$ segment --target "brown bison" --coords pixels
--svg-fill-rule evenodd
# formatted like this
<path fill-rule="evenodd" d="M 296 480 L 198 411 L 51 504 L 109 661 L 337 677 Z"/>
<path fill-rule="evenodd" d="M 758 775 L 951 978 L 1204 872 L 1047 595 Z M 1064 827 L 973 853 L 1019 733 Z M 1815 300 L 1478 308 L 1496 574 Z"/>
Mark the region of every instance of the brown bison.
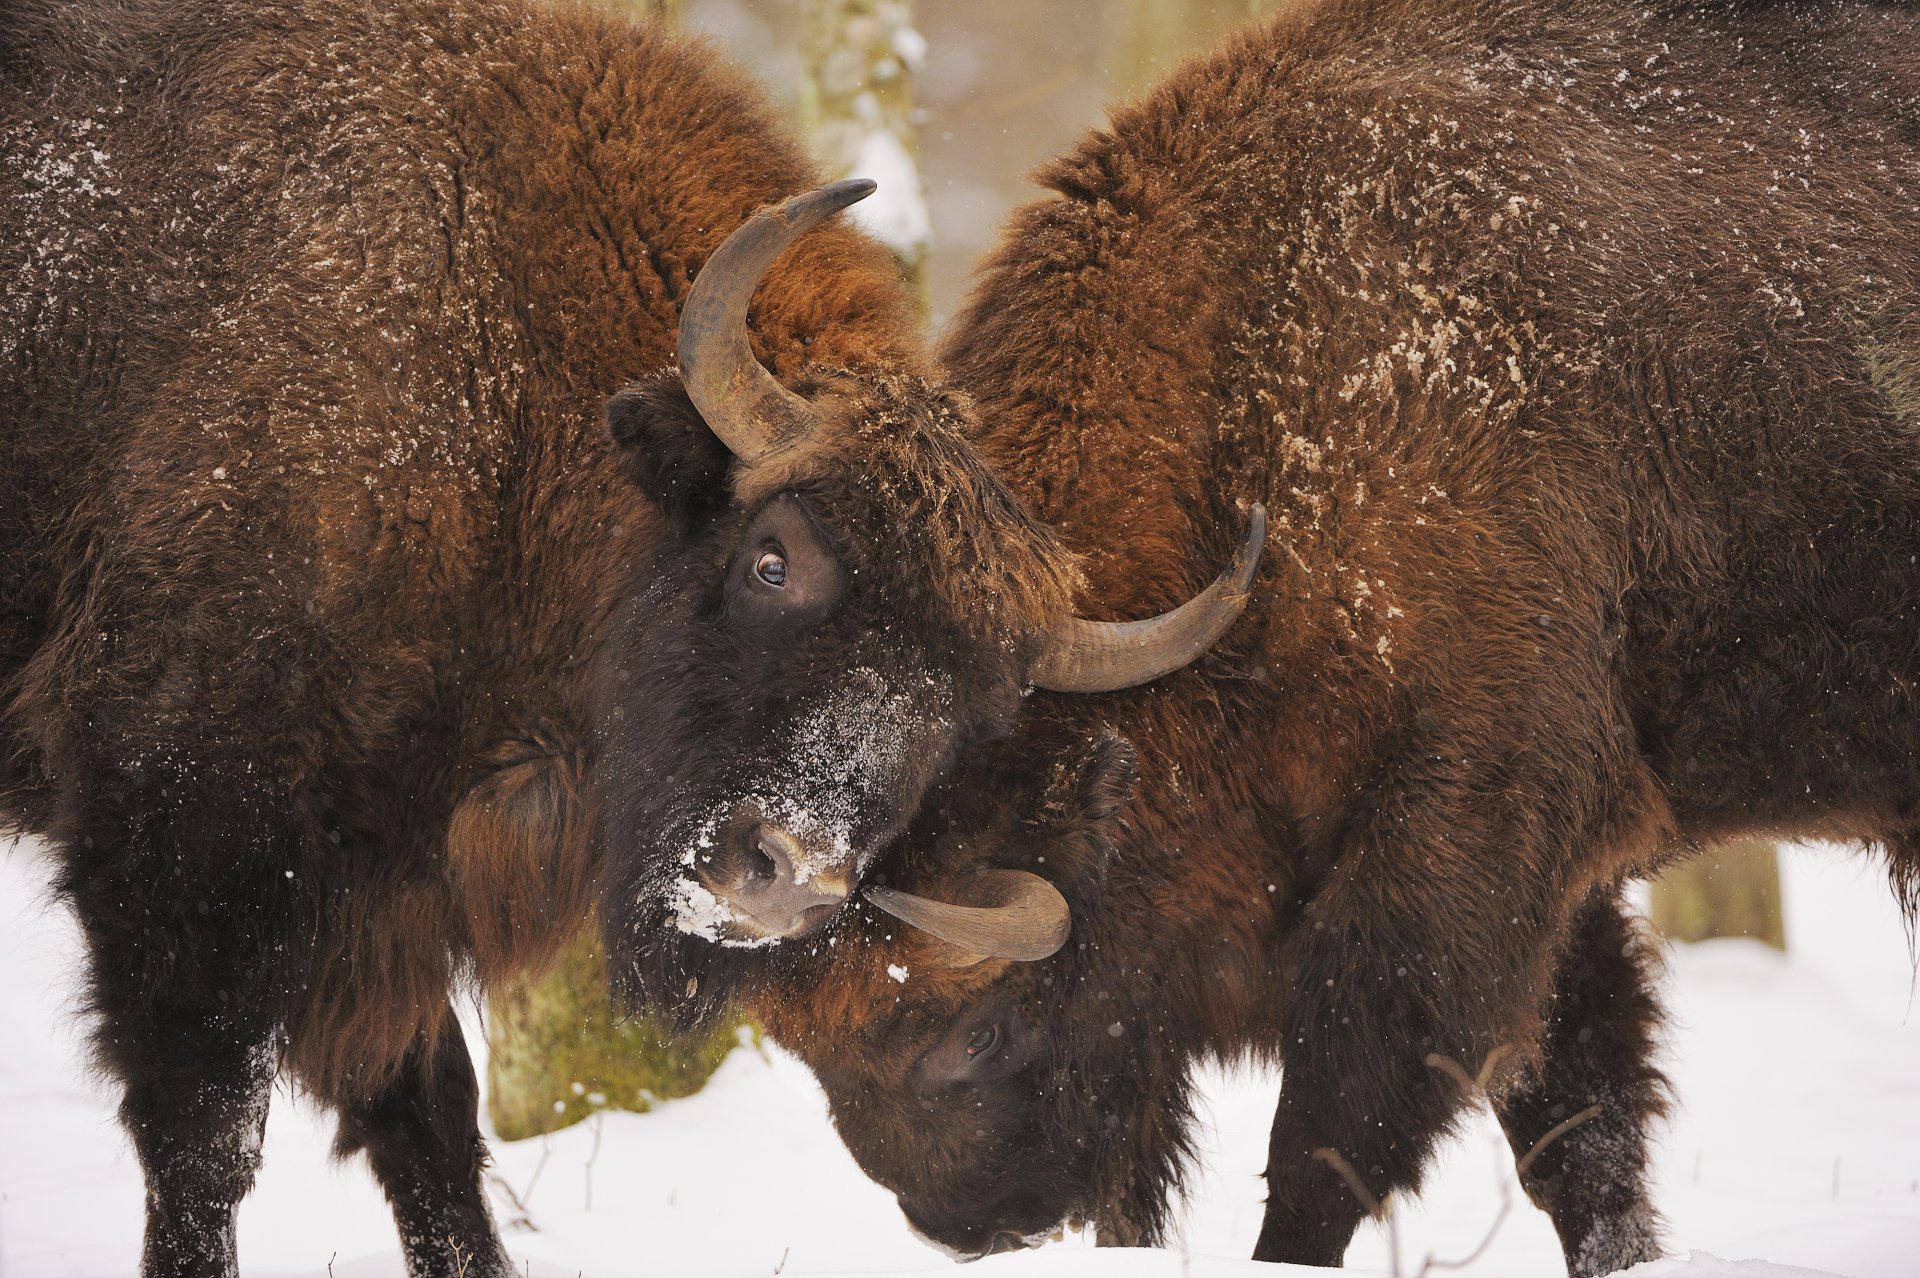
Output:
<path fill-rule="evenodd" d="M 234 1273 L 233 1209 L 253 1177 L 270 1084 L 280 1067 L 341 1114 L 340 1149 L 364 1148 L 396 1211 L 412 1274 L 500 1275 L 507 1265 L 480 1193 L 473 1076 L 447 997 L 461 974 L 488 981 L 537 969 L 598 902 L 628 983 L 657 999 L 713 999 L 745 958 L 711 942 L 761 943 L 818 926 L 960 748 L 1006 729 L 1030 684 L 1087 690 L 1149 679 L 1192 658 L 1239 607 L 1230 582 L 1167 619 L 1118 628 L 1071 619 L 1078 569 L 974 453 L 968 404 L 929 379 L 916 350 L 911 304 L 882 248 L 841 227 L 804 233 L 868 188 L 847 183 L 746 215 L 812 184 L 810 168 L 753 92 L 695 47 L 592 11 L 507 0 L 0 0 L 0 622 L 5 820 L 50 840 L 87 938 L 100 1063 L 124 1085 L 123 1117 L 148 1179 L 147 1274 Z"/>
<path fill-rule="evenodd" d="M 1494 1105 L 1516 1151 L 1534 1150 L 1524 1183 L 1557 1226 L 1573 1274 L 1606 1273 L 1657 1253 L 1659 1225 L 1646 1196 L 1646 1126 L 1662 1107 L 1646 950 L 1618 906 L 1623 881 L 1724 836 L 1801 833 L 1879 844 L 1910 913 L 1920 886 L 1920 14 L 1888 5 L 1314 0 L 1186 67 L 1041 174 L 1057 196 L 1018 212 L 944 348 L 948 371 L 977 398 L 982 453 L 1084 561 L 1093 596 L 1120 612 L 1162 605 L 1203 579 L 1242 494 L 1265 497 L 1275 536 L 1246 617 L 1201 663 L 1155 687 L 1096 702 L 1037 697 L 1014 740 L 979 748 L 929 807 L 890 876 L 925 901 L 879 898 L 946 941 L 905 933 L 890 918 L 843 916 L 830 966 L 756 996 L 769 1029 L 814 1064 L 848 1144 L 926 1235 L 969 1254 L 1023 1241 L 1079 1215 L 1123 1241 L 1158 1237 L 1184 1149 L 1188 1067 L 1199 1057 L 1250 1049 L 1285 1060 L 1257 1258 L 1337 1265 L 1369 1198 L 1409 1189 L 1466 1098 L 1454 1073 L 1494 1061 Z M 1019 895 L 1035 943 L 1009 946 L 967 908 Z M 1041 962 L 1065 918 L 1031 877 L 973 874 L 980 867 L 1040 875 L 1072 905 L 1071 943 Z M 1125 776 L 1108 728 L 1138 744 L 1140 796 L 1117 816 Z M 1367 1191 L 1356 1195 L 1321 1149 L 1338 1153 Z"/>

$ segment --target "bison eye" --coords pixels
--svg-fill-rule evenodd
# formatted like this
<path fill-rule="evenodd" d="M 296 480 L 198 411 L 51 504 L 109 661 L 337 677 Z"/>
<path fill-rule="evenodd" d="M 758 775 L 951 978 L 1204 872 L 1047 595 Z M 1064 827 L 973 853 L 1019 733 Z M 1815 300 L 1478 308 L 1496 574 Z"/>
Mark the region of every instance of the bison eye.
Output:
<path fill-rule="evenodd" d="M 968 1058 L 976 1061 L 990 1058 L 1000 1045 L 1002 1035 L 997 1023 L 975 1031 L 966 1042 L 965 1051 Z"/>
<path fill-rule="evenodd" d="M 952 1085 L 980 1086 L 1000 1081 L 1029 1066 L 1033 1060 L 1034 1032 L 1017 1013 L 1006 1009 L 992 1016 L 983 1010 L 977 1014 L 991 1019 L 956 1020 L 939 1040 L 928 1048 L 912 1071 L 912 1086 L 926 1096 Z"/>
<path fill-rule="evenodd" d="M 753 568 L 754 575 L 764 584 L 776 588 L 783 588 L 787 582 L 788 567 L 786 558 L 777 551 L 769 550 L 762 553 L 756 561 Z"/>

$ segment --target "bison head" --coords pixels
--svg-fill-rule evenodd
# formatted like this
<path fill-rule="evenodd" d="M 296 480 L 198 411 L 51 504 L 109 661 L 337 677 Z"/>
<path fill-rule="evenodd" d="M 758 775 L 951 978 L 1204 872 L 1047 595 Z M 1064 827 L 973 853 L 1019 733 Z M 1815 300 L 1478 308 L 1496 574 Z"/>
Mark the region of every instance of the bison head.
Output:
<path fill-rule="evenodd" d="M 933 799 L 901 849 L 899 877 L 909 890 L 868 888 L 902 923 L 867 906 L 835 926 L 833 947 L 800 978 L 761 992 L 750 1004 L 772 1035 L 808 1062 L 827 1093 L 836 1126 L 863 1170 L 892 1191 L 917 1234 L 963 1259 L 1030 1244 L 1072 1221 L 1095 1222 L 1103 1243 L 1155 1241 L 1184 1150 L 1183 1062 L 1153 1001 L 1153 972 L 1117 971 L 1103 941 L 1102 881 L 1120 812 L 1133 784 L 1132 751 L 1111 737 L 1060 750 L 1036 780 L 1029 751 L 1010 752 L 1006 765 L 983 773 L 972 768 Z M 1071 902 L 1071 934 L 1060 927 Z M 1043 905 L 1051 894 L 1060 918 Z"/>
<path fill-rule="evenodd" d="M 672 530 L 615 617 L 598 684 L 603 816 L 610 875 L 603 913 L 617 970 L 656 1000 L 679 1001 L 691 977 L 714 964 L 713 941 L 746 948 L 815 931 L 842 905 L 871 857 L 907 825 L 929 787 L 963 746 L 1004 730 L 1030 686 L 1094 692 L 1147 681 L 1193 660 L 1242 609 L 1262 533 L 1258 518 L 1247 552 L 1201 596 L 1161 618 L 1128 624 L 1080 621 L 1070 614 L 1078 579 L 1072 560 L 1023 509 L 969 446 L 970 408 L 963 399 L 912 373 L 814 366 L 788 387 L 752 355 L 745 317 L 758 280 L 780 252 L 809 228 L 873 188 L 849 181 L 759 211 L 702 268 L 682 312 L 678 368 L 626 389 L 610 402 L 607 419 L 633 476 L 659 499 Z"/>

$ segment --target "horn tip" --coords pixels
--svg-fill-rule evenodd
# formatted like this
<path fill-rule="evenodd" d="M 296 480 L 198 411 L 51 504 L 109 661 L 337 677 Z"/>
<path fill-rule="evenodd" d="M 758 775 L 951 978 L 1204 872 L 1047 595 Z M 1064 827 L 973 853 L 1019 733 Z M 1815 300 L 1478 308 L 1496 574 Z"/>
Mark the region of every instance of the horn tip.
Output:
<path fill-rule="evenodd" d="M 1248 531 L 1243 547 L 1228 570 L 1234 594 L 1244 595 L 1249 592 L 1263 554 L 1267 531 L 1267 519 L 1264 504 L 1255 501 L 1248 511 Z"/>
<path fill-rule="evenodd" d="M 819 189 L 817 196 L 826 204 L 836 211 L 865 199 L 877 190 L 879 184 L 870 178 L 849 178 L 829 184 Z"/>
<path fill-rule="evenodd" d="M 875 192 L 878 186 L 877 181 L 869 178 L 850 178 L 834 184 L 830 188 L 845 192 L 852 199 L 863 199 Z"/>

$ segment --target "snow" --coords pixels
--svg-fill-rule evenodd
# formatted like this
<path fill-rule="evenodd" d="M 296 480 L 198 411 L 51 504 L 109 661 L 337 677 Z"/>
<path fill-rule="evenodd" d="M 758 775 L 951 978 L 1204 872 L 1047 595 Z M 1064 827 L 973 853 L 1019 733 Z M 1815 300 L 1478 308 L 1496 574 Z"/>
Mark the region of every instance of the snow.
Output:
<path fill-rule="evenodd" d="M 669 885 L 667 898 L 671 919 L 680 931 L 735 948 L 754 948 L 777 942 L 778 936 L 744 937 L 733 934 L 727 928 L 738 921 L 738 915 L 728 904 L 695 879 L 683 876 Z"/>
<path fill-rule="evenodd" d="M 897 252 L 908 255 L 923 253 L 931 239 L 931 220 L 920 172 L 899 137 L 883 126 L 875 125 L 862 137 L 849 177 L 872 179 L 879 185 L 873 196 L 851 207 L 849 214 L 858 225 Z"/>
<path fill-rule="evenodd" d="M 927 674 L 914 690 L 895 689 L 877 669 L 858 667 L 794 725 L 791 743 L 779 757 L 787 766 L 777 785 L 724 797 L 694 822 L 684 839 L 678 865 L 689 871 L 714 848 L 721 826 L 743 807 L 755 808 L 763 819 L 778 823 L 800 840 L 791 853 L 795 881 L 803 885 L 822 877 L 858 878 L 865 865 L 856 862 L 855 833 L 882 800 L 898 792 L 903 768 L 927 733 L 950 733 L 951 679 Z M 750 948 L 776 942 L 778 937 L 741 937 L 728 928 L 739 915 L 690 873 L 669 875 L 657 886 L 679 930 L 733 947 Z"/>
<path fill-rule="evenodd" d="M 1668 986 L 1677 1113 L 1661 1138 L 1656 1190 L 1675 1257 L 1631 1270 L 1636 1278 L 1910 1278 L 1920 1255 L 1920 1014 L 1905 939 L 1878 868 L 1828 855 L 1792 857 L 1785 866 L 1790 956 L 1744 942 L 1716 942 L 1675 953 Z M 863 1178 L 832 1132 L 819 1089 L 791 1056 L 739 1050 L 702 1094 L 640 1115 L 606 1113 L 548 1138 L 496 1146 L 495 1211 L 508 1228 L 508 1243 L 527 1278 L 614 1278 L 636 1274 L 791 1275 L 954 1274 L 952 1265 L 911 1236 L 887 1193 Z M 113 1120 L 113 1099 L 84 1073 L 80 1032 L 69 1012 L 80 962 L 72 922 L 44 901 L 45 865 L 24 845 L 0 860 L 0 1278 L 122 1277 L 137 1269 L 143 1194 L 135 1162 Z M 1221 1066 L 1204 1072 L 1200 1169 L 1174 1250 L 1094 1250 L 1086 1237 L 977 1263 L 966 1278 L 1302 1278 L 1320 1271 L 1250 1264 L 1262 1193 L 1258 1177 L 1276 1080 L 1264 1070 Z M 391 1216 L 362 1163 L 328 1164 L 329 1122 L 285 1088 L 275 1091 L 259 1185 L 239 1215 L 244 1272 L 276 1278 L 387 1278 L 402 1271 Z M 1395 1205 L 1401 1274 L 1417 1274 L 1424 1259 L 1457 1260 L 1478 1248 L 1507 1196 L 1513 1207 L 1483 1254 L 1459 1272 L 1484 1278 L 1534 1278 L 1561 1273 L 1557 1244 L 1544 1218 L 1519 1197 L 1510 1157 L 1489 1118 L 1476 1117 L 1442 1155 L 1421 1199 Z M 1386 1231 L 1369 1224 L 1348 1256 L 1352 1274 L 1392 1273 Z"/>

